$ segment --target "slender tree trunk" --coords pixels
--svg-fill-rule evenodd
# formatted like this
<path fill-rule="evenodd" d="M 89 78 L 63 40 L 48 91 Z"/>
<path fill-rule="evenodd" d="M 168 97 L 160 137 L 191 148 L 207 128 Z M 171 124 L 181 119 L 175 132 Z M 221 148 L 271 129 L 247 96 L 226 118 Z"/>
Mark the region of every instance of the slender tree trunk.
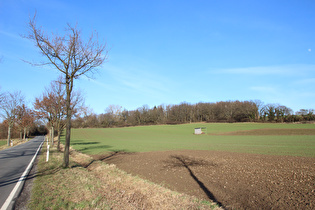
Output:
<path fill-rule="evenodd" d="M 20 133 L 20 140 L 22 140 L 23 132 L 21 128 Z"/>
<path fill-rule="evenodd" d="M 59 128 L 58 130 L 58 137 L 57 146 L 57 150 L 60 151 L 60 138 L 61 132 Z"/>
<path fill-rule="evenodd" d="M 65 141 L 64 158 L 64 162 L 63 166 L 66 168 L 70 167 L 69 166 L 69 151 L 70 143 L 71 125 L 71 117 L 72 113 L 71 108 L 71 93 L 73 85 L 73 78 L 70 79 L 69 76 L 66 76 L 66 89 L 67 93 L 66 106 L 66 137 Z"/>
<path fill-rule="evenodd" d="M 8 128 L 8 132 L 7 145 L 10 146 L 11 132 L 11 125 L 9 124 Z"/>
<path fill-rule="evenodd" d="M 51 129 L 51 145 L 54 145 L 54 126 L 52 126 Z"/>
<path fill-rule="evenodd" d="M 25 142 L 26 136 L 26 127 L 24 127 L 24 134 L 23 139 Z"/>

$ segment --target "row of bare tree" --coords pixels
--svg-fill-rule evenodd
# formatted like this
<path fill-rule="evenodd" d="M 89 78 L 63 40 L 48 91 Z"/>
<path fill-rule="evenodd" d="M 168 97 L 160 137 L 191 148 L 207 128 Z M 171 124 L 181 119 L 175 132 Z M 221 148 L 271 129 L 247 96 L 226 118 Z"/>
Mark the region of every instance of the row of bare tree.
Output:
<path fill-rule="evenodd" d="M 60 149 L 60 135 L 66 124 L 66 92 L 61 76 L 59 79 L 51 82 L 50 86 L 46 88 L 42 95 L 40 97 L 36 97 L 33 105 L 34 109 L 28 108 L 25 104 L 24 97 L 20 91 L 11 93 L 9 92 L 0 93 L 1 98 L 0 105 L 0 115 L 3 121 L 0 125 L 0 138 L 4 138 L 4 134 L 6 129 L 8 145 L 10 146 L 10 140 L 13 133 L 16 136 L 17 131 L 20 132 L 20 139 L 24 139 L 31 134 L 35 134 L 41 132 L 44 134 L 48 132 L 40 127 L 44 123 L 49 130 L 51 143 L 53 144 L 54 134 L 58 134 L 58 143 L 57 148 Z M 84 102 L 83 97 L 79 91 L 75 91 L 72 95 L 70 104 L 71 106 L 72 115 L 75 116 L 83 106 Z"/>
<path fill-rule="evenodd" d="M 121 106 L 115 105 L 111 105 L 106 109 L 106 113 L 102 114 L 86 113 L 83 117 L 78 117 L 72 120 L 72 125 L 77 128 L 94 127 L 110 127 L 133 126 L 142 125 L 165 124 L 174 124 L 198 122 L 287 122 L 310 121 L 315 120 L 314 109 L 303 109 L 293 115 L 293 110 L 283 105 L 273 104 L 268 104 L 264 105 L 260 100 L 253 101 L 230 101 L 211 103 L 203 103 L 191 104 L 184 102 L 178 105 L 166 105 L 155 106 L 151 109 L 146 105 L 145 105 L 133 111 L 123 110 Z"/>
<path fill-rule="evenodd" d="M 0 92 L 0 116 L 3 120 L 3 122 L 0 126 L 0 135 L 3 137 L 6 128 L 7 139 L 7 143 L 9 147 L 13 128 L 17 128 L 15 133 L 19 133 L 21 140 L 23 137 L 24 141 L 28 135 L 29 137 L 30 131 L 34 132 L 35 120 L 34 112 L 25 105 L 24 97 L 20 91 L 14 92 Z"/>

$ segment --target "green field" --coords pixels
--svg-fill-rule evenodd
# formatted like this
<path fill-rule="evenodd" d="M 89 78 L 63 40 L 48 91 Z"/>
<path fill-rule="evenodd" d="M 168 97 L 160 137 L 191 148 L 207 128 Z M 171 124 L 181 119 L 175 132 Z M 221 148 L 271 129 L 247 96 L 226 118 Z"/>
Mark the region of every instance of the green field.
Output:
<path fill-rule="evenodd" d="M 281 135 L 268 135 L 242 135 L 224 135 L 229 132 L 245 131 L 259 129 L 282 129 L 301 131 L 304 129 L 315 129 L 315 124 L 279 124 L 257 123 L 241 123 L 227 124 L 215 123 L 207 124 L 203 123 L 201 124 L 167 125 L 146 126 L 117 128 L 101 128 L 79 129 L 72 129 L 71 138 L 71 146 L 77 150 L 89 154 L 96 154 L 114 151 L 139 152 L 177 150 L 209 150 L 264 154 L 315 157 L 315 135 L 305 135 L 301 134 Z M 203 135 L 193 135 L 195 127 L 207 127 L 207 134 Z"/>
<path fill-rule="evenodd" d="M 7 140 L 0 140 L 0 146 L 6 145 L 7 144 Z"/>

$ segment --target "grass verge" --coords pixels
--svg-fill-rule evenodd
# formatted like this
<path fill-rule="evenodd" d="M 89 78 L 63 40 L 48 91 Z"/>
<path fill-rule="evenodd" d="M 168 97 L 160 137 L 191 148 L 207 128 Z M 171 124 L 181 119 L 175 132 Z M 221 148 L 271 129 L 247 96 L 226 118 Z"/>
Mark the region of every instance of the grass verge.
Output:
<path fill-rule="evenodd" d="M 45 158 L 46 147 L 43 146 L 42 152 L 39 157 L 38 168 L 38 174 L 34 183 L 31 199 L 28 205 L 28 209 L 220 209 L 217 205 L 208 201 L 200 200 L 194 197 L 172 191 L 161 186 L 130 175 L 120 170 L 114 165 L 108 165 L 103 162 L 95 160 L 90 156 L 71 150 L 71 160 L 70 164 L 71 168 L 63 169 L 61 165 L 63 158 L 63 153 L 58 152 L 55 147 L 51 147 L 49 163 Z"/>

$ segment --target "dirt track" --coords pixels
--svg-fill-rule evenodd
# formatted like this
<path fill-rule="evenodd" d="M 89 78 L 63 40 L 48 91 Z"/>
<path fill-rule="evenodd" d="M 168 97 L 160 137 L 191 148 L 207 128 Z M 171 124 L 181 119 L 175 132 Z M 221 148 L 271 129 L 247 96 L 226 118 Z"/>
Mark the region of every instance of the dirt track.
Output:
<path fill-rule="evenodd" d="M 315 158 L 261 155 L 253 154 L 243 154 L 227 152 L 209 151 L 166 151 L 168 152 L 128 153 L 116 154 L 106 159 L 106 162 L 115 164 L 120 168 L 125 171 L 156 183 L 161 184 L 171 189 L 201 198 L 214 200 L 220 203 L 227 209 L 315 209 Z"/>

